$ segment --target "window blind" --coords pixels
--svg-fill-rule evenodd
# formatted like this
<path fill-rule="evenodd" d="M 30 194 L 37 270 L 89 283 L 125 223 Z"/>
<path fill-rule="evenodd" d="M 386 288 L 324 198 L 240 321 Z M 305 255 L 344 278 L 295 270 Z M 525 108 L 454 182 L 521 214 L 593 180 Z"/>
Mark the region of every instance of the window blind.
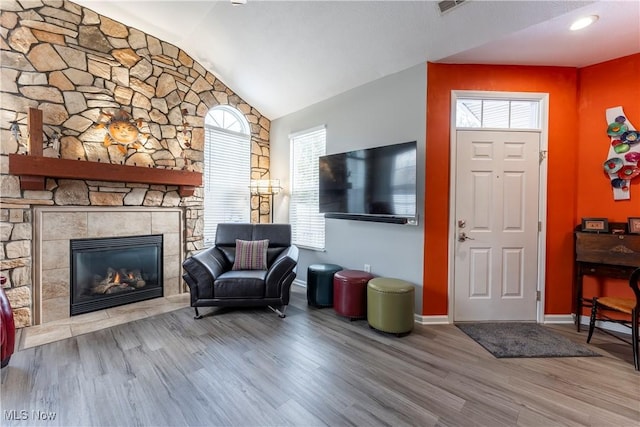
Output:
<path fill-rule="evenodd" d="M 204 246 L 214 245 L 216 228 L 218 223 L 239 222 L 250 222 L 250 194 L 249 189 L 251 172 L 250 167 L 251 156 L 250 135 L 245 135 L 205 125 L 204 212 Z"/>
<path fill-rule="evenodd" d="M 312 249 L 323 250 L 325 245 L 325 221 L 324 214 L 319 213 L 319 180 L 318 161 L 319 157 L 325 154 L 326 140 L 326 130 L 323 126 L 294 134 L 290 136 L 291 154 L 291 192 L 289 217 L 292 228 L 292 235 L 293 243 L 299 246 Z"/>

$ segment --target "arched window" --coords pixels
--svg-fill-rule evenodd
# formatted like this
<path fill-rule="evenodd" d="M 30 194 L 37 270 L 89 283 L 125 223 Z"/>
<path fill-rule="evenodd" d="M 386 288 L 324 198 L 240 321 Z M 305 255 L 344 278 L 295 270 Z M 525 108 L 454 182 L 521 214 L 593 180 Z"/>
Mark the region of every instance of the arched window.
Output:
<path fill-rule="evenodd" d="M 214 245 L 217 223 L 240 222 L 250 222 L 250 194 L 249 189 L 251 174 L 251 149 L 249 124 L 241 112 L 234 108 L 227 106 L 216 106 L 210 110 L 205 117 L 204 182 L 204 246 Z"/>

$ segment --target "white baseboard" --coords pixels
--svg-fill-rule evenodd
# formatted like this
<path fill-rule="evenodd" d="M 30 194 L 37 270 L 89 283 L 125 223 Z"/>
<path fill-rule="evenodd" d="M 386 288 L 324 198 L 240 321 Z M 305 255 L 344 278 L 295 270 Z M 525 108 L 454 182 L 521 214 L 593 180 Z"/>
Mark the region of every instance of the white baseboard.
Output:
<path fill-rule="evenodd" d="M 424 325 L 430 325 L 451 324 L 447 315 L 426 315 L 414 314 L 414 321 L 419 324 Z M 544 324 L 574 324 L 575 314 L 567 314 L 563 315 L 545 315 L 542 322 Z M 613 332 L 621 333 L 630 335 L 630 329 L 618 324 L 610 322 L 597 322 L 595 326 Z M 585 326 L 584 330 L 588 330 L 589 320 L 589 316 L 581 316 L 581 325 Z M 306 288 L 306 281 L 295 279 L 292 284 Z"/>
<path fill-rule="evenodd" d="M 425 325 L 448 324 L 450 323 L 447 315 L 433 315 L 427 316 L 416 314 L 414 314 L 414 321 L 419 324 Z"/>
<path fill-rule="evenodd" d="M 300 286 L 306 288 L 307 286 L 306 281 L 303 281 L 298 279 L 294 279 L 294 280 L 292 284 Z"/>
<path fill-rule="evenodd" d="M 545 324 L 573 324 L 574 322 L 574 316 L 571 314 L 567 314 L 565 315 L 544 315 L 544 317 L 542 323 Z"/>
<path fill-rule="evenodd" d="M 548 324 L 575 324 L 575 314 L 568 314 L 566 315 L 545 315 L 543 323 Z M 628 328 L 619 324 L 611 322 L 606 322 L 596 321 L 596 327 L 612 332 L 620 333 L 630 335 L 632 331 Z M 588 331 L 590 321 L 590 317 L 583 315 L 580 320 L 580 324 L 584 327 L 580 330 Z"/>
<path fill-rule="evenodd" d="M 606 322 L 596 321 L 596 327 L 612 332 L 620 333 L 622 334 L 631 335 L 631 329 L 622 325 L 612 322 Z M 590 317 L 583 315 L 580 320 L 580 325 L 585 325 L 585 330 L 589 330 L 588 329 L 590 321 Z"/>

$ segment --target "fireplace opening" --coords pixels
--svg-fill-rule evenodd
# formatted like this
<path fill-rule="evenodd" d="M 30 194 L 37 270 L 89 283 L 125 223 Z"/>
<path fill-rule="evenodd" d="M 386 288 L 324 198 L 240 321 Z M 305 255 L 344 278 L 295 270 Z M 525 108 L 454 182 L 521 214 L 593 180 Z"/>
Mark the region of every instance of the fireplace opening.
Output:
<path fill-rule="evenodd" d="M 93 239 L 79 239 L 71 240 L 71 294 L 70 315 L 75 315 L 163 296 L 162 268 L 162 259 L 163 235 L 158 235 L 136 236 Z"/>

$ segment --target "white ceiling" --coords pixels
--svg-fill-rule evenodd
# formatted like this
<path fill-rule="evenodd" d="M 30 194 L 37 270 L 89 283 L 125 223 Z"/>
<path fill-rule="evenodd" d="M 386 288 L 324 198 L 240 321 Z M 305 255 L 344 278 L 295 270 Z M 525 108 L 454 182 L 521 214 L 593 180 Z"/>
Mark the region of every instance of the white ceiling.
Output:
<path fill-rule="evenodd" d="M 379 78 L 425 62 L 547 65 L 581 67 L 640 52 L 640 1 L 494 1 L 470 0 L 442 16 L 435 1 L 270 1 L 250 0 L 243 6 L 232 6 L 229 0 L 186 1 L 130 0 L 74 0 L 79 4 L 180 47 L 214 74 L 236 93 L 270 119 L 275 119 Z M 591 14 L 599 15 L 599 22 L 580 32 L 569 32 L 568 27 L 575 18 Z"/>

